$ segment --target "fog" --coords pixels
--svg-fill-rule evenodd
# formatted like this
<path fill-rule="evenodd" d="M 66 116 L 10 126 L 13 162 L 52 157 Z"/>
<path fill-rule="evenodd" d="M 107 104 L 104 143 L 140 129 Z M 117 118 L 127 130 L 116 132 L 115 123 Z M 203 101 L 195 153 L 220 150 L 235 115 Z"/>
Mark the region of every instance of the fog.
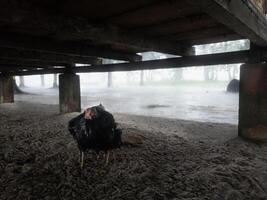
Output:
<path fill-rule="evenodd" d="M 172 69 L 149 70 L 125 72 L 99 73 L 84 73 L 80 74 L 81 89 L 82 95 L 82 107 L 92 106 L 101 102 L 105 105 L 107 109 L 113 112 L 172 118 L 201 121 L 237 124 L 238 98 L 238 94 L 230 94 L 225 92 L 228 82 L 233 79 L 239 79 L 240 64 L 233 64 L 231 65 L 222 65 Z M 23 90 L 37 94 L 34 98 L 30 98 L 24 95 L 16 96 L 17 100 L 28 100 L 43 103 L 58 104 L 58 89 L 52 87 L 58 84 L 58 75 L 26 76 L 22 78 L 16 77 L 16 81 L 19 86 L 24 81 Z M 196 46 L 196 54 L 201 54 L 216 53 L 248 49 L 250 44 L 245 39 L 233 42 L 226 42 L 207 45 Z M 175 56 L 153 52 L 142 53 L 143 60 L 148 60 L 169 58 Z M 112 60 L 104 60 L 104 63 L 114 63 L 119 62 Z M 39 95 L 49 96 L 48 100 L 43 101 L 45 97 Z"/>

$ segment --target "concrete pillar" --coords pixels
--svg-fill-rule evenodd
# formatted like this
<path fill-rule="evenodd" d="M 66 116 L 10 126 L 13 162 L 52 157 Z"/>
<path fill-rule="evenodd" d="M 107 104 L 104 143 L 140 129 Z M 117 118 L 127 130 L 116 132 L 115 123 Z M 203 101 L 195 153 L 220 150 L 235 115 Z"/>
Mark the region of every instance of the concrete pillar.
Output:
<path fill-rule="evenodd" d="M 60 113 L 79 112 L 81 111 L 81 105 L 80 86 L 80 81 L 79 76 L 73 73 L 65 73 L 59 75 L 59 99 Z"/>
<path fill-rule="evenodd" d="M 14 101 L 14 92 L 13 81 L 13 77 L 11 76 L 4 76 L 4 75 L 0 77 L 0 103 L 13 103 Z"/>
<path fill-rule="evenodd" d="M 241 66 L 240 73 L 240 84 L 239 107 L 239 123 L 238 130 L 239 136 L 258 142 L 267 142 L 267 64 L 245 64 Z"/>

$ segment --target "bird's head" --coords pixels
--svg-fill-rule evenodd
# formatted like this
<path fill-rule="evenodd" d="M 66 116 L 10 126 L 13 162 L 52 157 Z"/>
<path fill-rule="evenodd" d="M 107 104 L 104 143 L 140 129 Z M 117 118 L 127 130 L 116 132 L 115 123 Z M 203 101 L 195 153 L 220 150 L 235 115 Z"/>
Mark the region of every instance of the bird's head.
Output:
<path fill-rule="evenodd" d="M 88 120 L 91 120 L 96 118 L 98 114 L 97 109 L 94 107 L 89 107 L 91 108 L 87 108 L 84 112 L 84 118 Z"/>

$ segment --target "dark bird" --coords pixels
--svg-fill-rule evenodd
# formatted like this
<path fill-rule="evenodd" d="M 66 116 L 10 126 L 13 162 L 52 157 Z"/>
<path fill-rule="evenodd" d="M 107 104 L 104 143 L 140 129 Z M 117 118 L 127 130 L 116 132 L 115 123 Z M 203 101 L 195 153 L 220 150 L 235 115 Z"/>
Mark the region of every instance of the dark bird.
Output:
<path fill-rule="evenodd" d="M 121 136 L 122 132 L 121 129 L 117 128 L 117 125 L 112 114 L 105 110 L 105 108 L 101 105 L 96 106 L 86 109 L 83 113 L 69 121 L 68 127 L 70 132 L 74 138 L 77 142 L 80 153 L 80 160 L 81 168 L 83 168 L 84 152 L 87 150 L 94 150 L 97 154 L 101 151 L 104 151 L 106 159 L 105 165 L 107 165 L 109 161 L 109 157 L 111 149 L 119 148 L 121 145 Z"/>
<path fill-rule="evenodd" d="M 227 88 L 227 92 L 238 93 L 239 91 L 239 89 L 240 81 L 236 79 L 233 79 L 228 83 Z"/>

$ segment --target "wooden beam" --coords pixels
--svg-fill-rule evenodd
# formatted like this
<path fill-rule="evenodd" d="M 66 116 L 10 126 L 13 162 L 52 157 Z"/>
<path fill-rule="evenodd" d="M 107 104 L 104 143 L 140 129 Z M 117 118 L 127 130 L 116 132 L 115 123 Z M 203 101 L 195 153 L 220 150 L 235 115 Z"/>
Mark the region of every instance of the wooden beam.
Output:
<path fill-rule="evenodd" d="M 16 65 L 4 64 L 0 64 L 0 72 L 6 72 L 6 71 L 10 72 L 25 70 L 36 70 L 41 68 L 44 69 L 50 68 L 54 68 L 55 66 L 56 65 L 40 65 L 36 66 L 32 65 L 25 65 L 27 64 L 21 65 Z M 64 66 L 56 66 L 57 67 L 66 67 Z"/>
<path fill-rule="evenodd" d="M 206 28 L 214 27 L 219 25 L 219 23 L 207 14 L 199 14 L 195 15 L 189 16 L 185 18 L 180 18 L 163 23 L 145 27 L 139 28 L 132 30 L 132 32 L 135 32 L 153 36 L 161 36 L 169 34 L 182 33 L 198 30 Z"/>
<path fill-rule="evenodd" d="M 8 59 L 0 59 L 0 66 L 28 66 L 28 67 L 32 66 L 32 68 L 36 68 L 42 66 L 65 66 L 70 64 L 71 63 L 61 62 L 63 63 L 59 62 L 42 61 L 37 60 L 37 61 L 18 60 Z"/>
<path fill-rule="evenodd" d="M 78 73 L 99 72 L 122 71 L 146 70 L 159 69 L 176 68 L 198 66 L 218 65 L 223 64 L 244 63 L 248 61 L 250 54 L 250 50 L 245 51 L 233 52 L 214 54 L 194 56 L 190 56 L 175 58 L 170 58 L 158 60 L 142 61 L 130 63 L 111 64 L 99 65 L 95 65 L 84 67 L 78 67 L 72 68 L 72 71 Z M 10 74 L 13 75 L 33 75 L 38 74 L 59 73 L 63 73 L 67 70 L 63 69 L 46 69 L 44 70 L 39 70 L 19 71 Z"/>
<path fill-rule="evenodd" d="M 185 0 L 188 4 L 192 6 L 197 7 L 203 11 L 211 16 L 219 22 L 225 25 L 230 29 L 231 29 L 240 35 L 251 40 L 254 43 L 260 46 L 267 46 L 267 21 L 264 15 L 258 11 L 255 7 L 250 1 L 238 0 L 231 0 L 233 1 L 225 0 Z"/>
<path fill-rule="evenodd" d="M 18 65 L 11 65 L 3 64 L 5 65 L 0 64 L 0 71 L 16 71 L 25 69 L 29 69 L 44 68 L 48 68 L 52 66 L 42 66 L 38 67 L 30 66 L 22 65 L 24 66 Z"/>
<path fill-rule="evenodd" d="M 183 41 L 185 42 L 192 45 L 200 45 L 214 43 L 230 41 L 236 40 L 245 39 L 245 38 L 237 34 L 222 34 L 224 35 L 219 35 L 214 37 L 204 38 L 196 39 L 192 39 L 187 41 Z"/>
<path fill-rule="evenodd" d="M 101 48 L 88 45 L 84 42 L 63 42 L 57 41 L 44 37 L 36 37 L 28 35 L 22 34 L 4 33 L 0 33 L 0 47 L 13 48 L 24 50 L 38 51 L 40 52 L 51 53 L 62 54 L 70 56 L 89 57 L 97 57 L 113 59 L 117 60 L 138 61 L 142 59 L 142 56 L 132 53 L 127 53 L 109 49 L 105 48 Z"/>
<path fill-rule="evenodd" d="M 80 31 L 72 30 L 74 31 L 58 30 L 57 33 L 52 37 L 56 39 L 67 40 L 91 40 L 95 43 L 112 45 L 126 47 L 136 52 L 153 51 L 169 54 L 185 56 L 194 55 L 195 51 L 194 52 L 194 47 L 182 45 L 178 43 L 174 43 L 170 41 L 166 40 L 159 40 L 156 38 L 151 37 L 147 37 L 142 34 L 132 34 L 131 31 L 122 30 L 117 27 L 112 27 L 98 26 L 98 27 L 90 25 L 86 23 L 77 29 Z"/>
<path fill-rule="evenodd" d="M 177 33 L 172 35 L 166 36 L 163 37 L 168 37 L 169 39 L 174 41 L 187 43 L 191 40 L 204 39 L 210 38 L 222 35 L 226 35 L 233 34 L 234 32 L 226 27 L 221 25 L 218 26 L 204 29 L 196 30 L 188 32 Z"/>
<path fill-rule="evenodd" d="M 127 12 L 117 16 L 108 18 L 108 22 L 112 24 L 118 25 L 118 26 L 131 29 L 140 27 L 144 27 L 161 23 L 175 19 L 179 18 L 183 18 L 186 16 L 194 14 L 199 11 L 198 10 L 198 9 L 194 7 L 193 8 L 189 6 L 185 2 L 180 0 L 175 0 L 177 1 L 158 1 L 156 2 L 152 5 L 145 6 L 141 8 L 130 11 Z"/>
<path fill-rule="evenodd" d="M 0 60 L 3 60 L 7 59 L 18 62 L 18 64 L 21 60 L 23 64 L 24 61 L 34 62 L 38 62 L 38 61 L 42 62 L 61 63 L 74 63 L 95 64 L 101 64 L 102 59 L 92 57 L 84 56 L 76 56 L 60 54 L 49 53 L 36 51 L 26 50 L 21 50 L 10 48 L 0 48 Z"/>

